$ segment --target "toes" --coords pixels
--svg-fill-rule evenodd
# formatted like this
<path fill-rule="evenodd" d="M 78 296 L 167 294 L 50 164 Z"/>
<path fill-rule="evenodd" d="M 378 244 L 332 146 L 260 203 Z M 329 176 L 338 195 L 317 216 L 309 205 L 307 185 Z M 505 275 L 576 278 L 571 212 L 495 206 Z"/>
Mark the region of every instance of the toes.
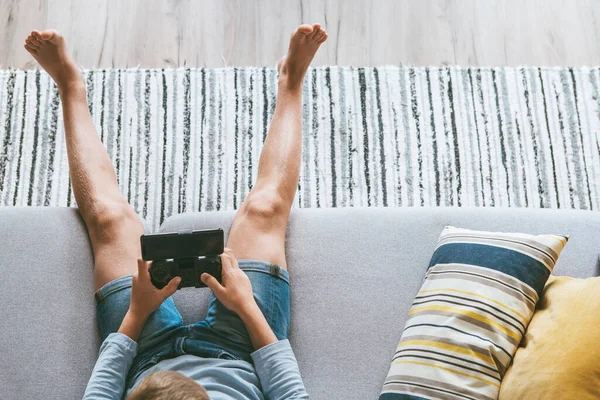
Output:
<path fill-rule="evenodd" d="M 40 31 L 40 36 L 41 40 L 44 40 L 49 41 L 55 39 L 60 38 L 60 35 L 57 30 L 51 29 L 47 30 L 45 30 L 41 32 Z"/>
<path fill-rule="evenodd" d="M 31 37 L 26 40 L 26 41 L 30 46 L 35 47 L 39 47 L 41 43 L 36 39 L 32 37 Z"/>
<path fill-rule="evenodd" d="M 318 35 L 321 29 L 321 25 L 319 24 L 314 24 L 313 26 L 313 30 L 310 36 L 313 40 Z"/>
<path fill-rule="evenodd" d="M 26 39 L 26 43 L 27 43 L 32 47 L 38 48 L 44 44 L 39 31 L 35 30 L 34 29 Z"/>
<path fill-rule="evenodd" d="M 317 43 L 321 43 L 327 38 L 327 34 L 325 30 L 321 29 L 319 31 L 312 36 L 311 37 L 312 40 Z"/>
<path fill-rule="evenodd" d="M 37 50 L 39 47 L 39 45 L 32 41 L 33 40 L 27 39 L 25 43 L 29 47 Z"/>
<path fill-rule="evenodd" d="M 305 35 L 310 34 L 312 31 L 313 33 L 313 27 L 309 25 L 305 24 L 303 24 L 298 27 L 297 31 Z"/>
<path fill-rule="evenodd" d="M 32 47 L 31 47 L 27 44 L 25 44 L 24 47 L 28 52 L 35 54 L 37 53 L 37 49 L 35 49 Z"/>

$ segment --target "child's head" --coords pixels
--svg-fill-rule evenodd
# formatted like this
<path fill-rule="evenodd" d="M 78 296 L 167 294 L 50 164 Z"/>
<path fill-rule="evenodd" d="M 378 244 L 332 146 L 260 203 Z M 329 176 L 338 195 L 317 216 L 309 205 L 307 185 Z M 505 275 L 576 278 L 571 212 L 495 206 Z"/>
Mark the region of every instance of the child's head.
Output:
<path fill-rule="evenodd" d="M 127 400 L 143 400 L 147 399 L 164 400 L 210 400 L 204 388 L 192 379 L 173 371 L 161 371 L 152 373 L 145 377 L 135 388 L 127 398 Z"/>

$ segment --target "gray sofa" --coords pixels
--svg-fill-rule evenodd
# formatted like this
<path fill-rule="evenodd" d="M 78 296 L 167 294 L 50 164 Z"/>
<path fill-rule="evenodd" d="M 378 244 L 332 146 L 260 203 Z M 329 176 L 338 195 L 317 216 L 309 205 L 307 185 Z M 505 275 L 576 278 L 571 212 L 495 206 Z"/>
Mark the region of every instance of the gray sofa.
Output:
<path fill-rule="evenodd" d="M 380 390 L 412 300 L 419 288 L 438 235 L 446 224 L 476 229 L 568 234 L 573 235 L 555 269 L 554 274 L 584 278 L 599 275 L 598 252 L 600 245 L 600 212 L 521 209 L 395 208 L 381 209 L 355 209 L 305 209 L 292 211 L 288 232 L 287 253 L 292 283 L 292 328 L 290 337 L 308 390 L 314 399 L 376 399 Z M 0 399 L 76 399 L 81 397 L 94 364 L 100 343 L 96 325 L 92 279 L 93 257 L 85 228 L 76 209 L 62 208 L 0 208 L 0 357 Z M 221 227 L 228 232 L 234 212 L 179 214 L 166 220 L 160 230 Z M 199 320 L 205 316 L 209 294 L 208 289 L 184 289 L 176 294 L 175 300 L 187 323 Z"/>

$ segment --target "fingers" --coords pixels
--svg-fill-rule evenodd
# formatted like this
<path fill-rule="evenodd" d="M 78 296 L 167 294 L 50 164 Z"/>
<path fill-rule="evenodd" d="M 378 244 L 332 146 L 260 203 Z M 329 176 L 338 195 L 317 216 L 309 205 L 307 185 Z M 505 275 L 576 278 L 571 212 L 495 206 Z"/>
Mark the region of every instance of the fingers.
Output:
<path fill-rule="evenodd" d="M 220 283 L 219 284 L 218 280 L 211 275 L 207 273 L 202 273 L 201 278 L 202 282 L 208 286 L 218 298 L 222 294 L 224 290 L 224 289 Z"/>
<path fill-rule="evenodd" d="M 236 256 L 235 255 L 232 250 L 228 248 L 224 248 L 224 252 L 221 256 L 222 263 L 222 267 L 226 270 L 228 270 L 232 268 L 239 268 Z"/>
<path fill-rule="evenodd" d="M 224 253 L 230 256 L 231 257 L 235 258 L 235 255 L 232 249 L 225 247 L 224 249 Z"/>
<path fill-rule="evenodd" d="M 229 255 L 225 253 L 224 253 L 220 255 L 221 261 L 222 271 L 224 272 L 229 270 L 232 268 L 231 263 L 231 259 Z"/>
<path fill-rule="evenodd" d="M 145 279 L 149 279 L 149 264 L 151 264 L 147 262 L 142 259 L 137 259 L 138 267 L 138 276 Z"/>
<path fill-rule="evenodd" d="M 237 263 L 235 259 L 235 256 L 231 250 L 227 248 L 225 248 L 223 254 L 220 255 L 222 267 L 222 271 L 226 272 L 237 266 Z"/>
<path fill-rule="evenodd" d="M 161 288 L 161 293 L 163 293 L 163 298 L 166 299 L 171 296 L 177 291 L 178 287 L 181 282 L 181 277 L 177 276 L 170 281 L 167 286 L 165 286 L 162 290 Z"/>

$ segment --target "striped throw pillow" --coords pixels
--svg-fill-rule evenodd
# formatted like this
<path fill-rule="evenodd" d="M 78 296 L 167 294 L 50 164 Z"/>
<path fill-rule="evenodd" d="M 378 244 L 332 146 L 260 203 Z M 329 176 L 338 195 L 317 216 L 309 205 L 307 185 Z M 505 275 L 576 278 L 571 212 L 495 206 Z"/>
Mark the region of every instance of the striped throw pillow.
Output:
<path fill-rule="evenodd" d="M 545 284 L 568 238 L 564 236 L 485 232 L 446 227 L 441 235 L 423 284 L 410 310 L 408 319 L 379 399 L 384 400 L 413 399 L 451 399 L 496 400 L 502 379 L 531 319 Z"/>

